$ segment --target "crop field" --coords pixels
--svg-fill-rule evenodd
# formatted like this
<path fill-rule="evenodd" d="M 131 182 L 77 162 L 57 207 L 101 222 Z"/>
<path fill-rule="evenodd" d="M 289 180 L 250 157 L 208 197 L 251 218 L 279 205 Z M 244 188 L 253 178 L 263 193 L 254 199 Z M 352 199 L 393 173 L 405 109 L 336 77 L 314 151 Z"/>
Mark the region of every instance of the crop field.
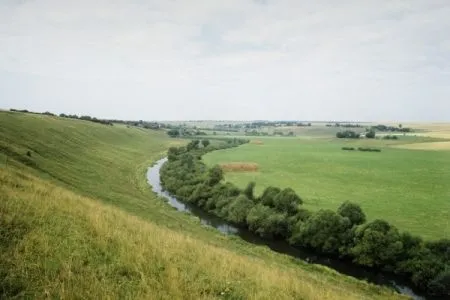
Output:
<path fill-rule="evenodd" d="M 146 182 L 145 171 L 150 164 L 164 155 L 170 146 L 181 145 L 184 141 L 168 138 L 164 132 L 117 125 L 109 126 L 84 121 L 18 113 L 0 112 L 0 299 L 45 299 L 49 298 L 88 299 L 291 299 L 405 299 L 391 290 L 341 275 L 327 268 L 296 261 L 287 256 L 277 254 L 266 248 L 249 244 L 235 237 L 222 235 L 216 230 L 202 226 L 197 218 L 176 211 L 153 193 Z"/>
<path fill-rule="evenodd" d="M 340 140 L 330 136 L 326 138 L 321 135 L 316 139 L 300 136 L 293 138 L 257 138 L 264 141 L 262 145 L 249 144 L 236 148 L 212 152 L 204 156 L 204 160 L 208 165 L 221 164 L 229 164 L 235 162 L 251 162 L 259 165 L 258 172 L 226 172 L 225 179 L 243 188 L 250 181 L 256 181 L 256 191 L 259 195 L 267 186 L 291 187 L 303 198 L 305 207 L 315 210 L 327 208 L 335 209 L 343 202 L 347 200 L 359 203 L 370 219 L 382 218 L 396 225 L 399 229 L 420 235 L 427 239 L 450 238 L 450 151 L 446 151 L 448 142 L 435 143 L 436 139 L 429 137 L 402 136 L 399 140 Z M 341 147 L 372 147 L 381 149 L 381 152 L 341 151 Z M 402 149 L 403 147 L 423 149 L 425 146 L 436 151 Z"/>

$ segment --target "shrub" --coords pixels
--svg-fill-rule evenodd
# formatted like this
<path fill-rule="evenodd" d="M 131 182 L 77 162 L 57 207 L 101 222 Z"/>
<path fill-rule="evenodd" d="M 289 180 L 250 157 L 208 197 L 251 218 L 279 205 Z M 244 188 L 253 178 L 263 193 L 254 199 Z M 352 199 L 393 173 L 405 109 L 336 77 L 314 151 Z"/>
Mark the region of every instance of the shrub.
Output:
<path fill-rule="evenodd" d="M 359 147 L 358 149 L 359 151 L 368 152 L 381 152 L 381 149 L 374 148 L 364 147 Z"/>
<path fill-rule="evenodd" d="M 342 217 L 346 217 L 350 220 L 353 225 L 358 225 L 362 224 L 366 221 L 366 217 L 364 213 L 359 205 L 348 201 L 346 201 L 338 208 L 338 212 Z"/>
<path fill-rule="evenodd" d="M 336 137 L 339 138 L 346 138 L 359 139 L 359 134 L 355 132 L 350 130 L 345 130 L 347 131 L 344 131 L 336 133 Z"/>
<path fill-rule="evenodd" d="M 371 130 L 367 132 L 365 136 L 367 136 L 365 137 L 371 139 L 375 138 L 375 131 Z"/>

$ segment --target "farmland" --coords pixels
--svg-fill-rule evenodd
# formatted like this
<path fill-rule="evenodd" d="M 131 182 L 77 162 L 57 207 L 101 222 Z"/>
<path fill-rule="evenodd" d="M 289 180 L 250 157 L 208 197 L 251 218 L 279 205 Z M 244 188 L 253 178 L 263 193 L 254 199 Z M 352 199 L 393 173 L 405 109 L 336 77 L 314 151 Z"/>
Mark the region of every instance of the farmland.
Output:
<path fill-rule="evenodd" d="M 316 137 L 310 134 L 293 138 L 258 137 L 262 144 L 251 143 L 235 149 L 230 149 L 213 152 L 204 156 L 204 161 L 209 165 L 242 162 L 259 165 L 257 172 L 226 172 L 226 180 L 244 188 L 249 181 L 256 181 L 256 191 L 259 195 L 267 186 L 291 187 L 303 198 L 305 207 L 314 210 L 326 208 L 335 209 L 343 202 L 349 200 L 359 203 L 370 219 L 383 218 L 402 229 L 429 239 L 450 238 L 450 190 L 447 185 L 450 180 L 450 151 L 429 151 L 402 149 L 406 147 L 431 147 L 437 141 L 433 137 L 436 133 L 426 131 L 419 136 L 405 136 L 396 141 L 388 140 L 339 140 L 332 137 L 331 132 L 327 137 L 323 128 Z M 381 153 L 369 153 L 357 151 L 342 151 L 341 147 L 358 147 L 360 146 L 381 148 Z M 441 125 L 440 132 L 445 132 Z"/>
<path fill-rule="evenodd" d="M 120 125 L 108 126 L 80 120 L 72 120 L 55 117 L 17 113 L 0 112 L 0 298 L 76 298 L 89 299 L 112 298 L 199 299 L 225 298 L 230 299 L 403 299 L 390 290 L 358 281 L 325 268 L 294 261 L 289 257 L 277 254 L 263 247 L 254 246 L 201 225 L 197 218 L 176 212 L 152 193 L 145 180 L 146 169 L 153 162 L 164 155 L 169 147 L 186 143 L 181 140 L 169 139 L 164 132 Z"/>

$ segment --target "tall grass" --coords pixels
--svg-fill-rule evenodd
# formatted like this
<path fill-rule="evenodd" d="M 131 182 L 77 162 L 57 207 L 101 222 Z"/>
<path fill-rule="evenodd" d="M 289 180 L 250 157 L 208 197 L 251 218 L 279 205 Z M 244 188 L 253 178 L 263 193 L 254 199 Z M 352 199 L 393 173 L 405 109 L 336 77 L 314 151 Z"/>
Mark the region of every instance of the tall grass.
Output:
<path fill-rule="evenodd" d="M 225 298 L 233 299 L 397 299 L 394 293 L 365 284 L 342 280 L 332 273 L 315 271 L 310 273 L 303 268 L 236 253 L 227 249 L 217 247 L 175 231 L 156 225 L 87 197 L 81 196 L 17 169 L 0 169 L 0 218 L 1 222 L 0 241 L 0 297 L 9 297 L 103 299 L 114 298 L 193 299 Z"/>

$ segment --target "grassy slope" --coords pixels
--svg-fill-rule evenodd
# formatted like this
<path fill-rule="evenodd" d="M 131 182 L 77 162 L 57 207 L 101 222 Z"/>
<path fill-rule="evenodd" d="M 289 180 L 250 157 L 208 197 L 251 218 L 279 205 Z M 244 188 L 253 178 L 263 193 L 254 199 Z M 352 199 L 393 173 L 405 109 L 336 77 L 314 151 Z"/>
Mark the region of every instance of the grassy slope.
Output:
<path fill-rule="evenodd" d="M 247 144 L 242 147 L 209 153 L 204 158 L 209 165 L 234 161 L 259 163 L 260 171 L 255 173 L 227 173 L 226 179 L 242 187 L 252 180 L 257 183 L 257 192 L 270 185 L 282 187 L 292 187 L 304 198 L 306 207 L 312 209 L 328 208 L 335 209 L 344 201 L 351 200 L 360 203 L 370 219 L 383 218 L 393 223 L 401 229 L 430 238 L 450 237 L 450 205 L 448 201 L 450 194 L 448 183 L 450 179 L 450 152 L 404 150 L 385 147 L 388 144 L 400 143 L 392 141 L 357 141 L 317 140 L 271 138 L 262 140 L 264 145 Z M 340 150 L 342 146 L 357 146 L 361 144 L 384 147 L 382 153 L 350 152 Z M 406 143 L 415 142 L 414 137 L 406 140 Z"/>
<path fill-rule="evenodd" d="M 160 156 L 171 143 L 163 134 L 117 126 L 112 127 L 79 121 L 24 114 L 0 112 L 0 298 L 16 296 L 22 297 L 107 298 L 136 298 L 197 299 L 218 297 L 232 299 L 270 298 L 327 299 L 396 299 L 400 297 L 387 290 L 348 278 L 325 268 L 293 262 L 290 258 L 276 254 L 265 248 L 249 245 L 236 238 L 224 236 L 213 230 L 202 227 L 195 218 L 175 211 L 151 193 L 144 176 L 147 164 Z M 33 167 L 27 167 L 14 161 L 11 156 Z M 31 158 L 24 155 L 29 149 Z M 6 163 L 6 152 L 10 157 Z"/>

